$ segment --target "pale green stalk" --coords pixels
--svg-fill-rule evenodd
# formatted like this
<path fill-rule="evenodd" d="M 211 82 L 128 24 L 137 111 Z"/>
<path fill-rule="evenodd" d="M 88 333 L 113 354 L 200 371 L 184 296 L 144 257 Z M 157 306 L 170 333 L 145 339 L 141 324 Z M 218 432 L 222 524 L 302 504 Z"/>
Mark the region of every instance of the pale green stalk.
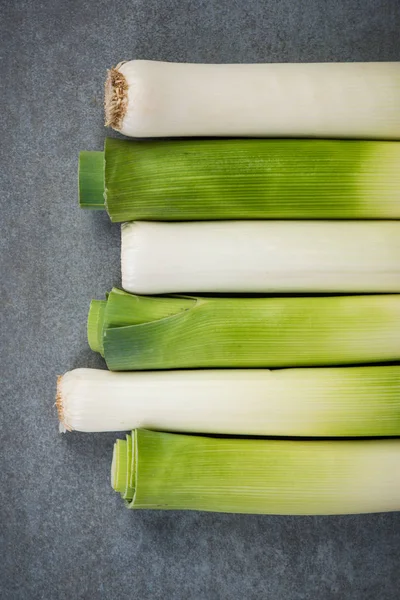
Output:
<path fill-rule="evenodd" d="M 142 370 L 187 368 L 322 366 L 400 361 L 400 295 L 307 297 L 231 298 L 193 297 L 180 298 L 137 296 L 113 289 L 102 306 L 100 322 L 97 300 L 91 307 L 88 320 L 89 343 L 94 350 L 100 350 L 111 370 Z"/>
<path fill-rule="evenodd" d="M 128 506 L 135 509 L 194 510 L 241 513 L 301 515 L 317 515 L 367 513 L 400 510 L 400 440 L 328 441 L 221 439 L 162 433 L 139 429 L 132 432 L 134 459 L 134 490 Z M 116 443 L 114 450 L 117 460 L 113 459 L 112 480 L 116 482 L 113 486 L 119 492 L 120 482 L 126 475 L 126 445 Z M 120 475 L 117 471 L 119 463 L 124 470 Z"/>

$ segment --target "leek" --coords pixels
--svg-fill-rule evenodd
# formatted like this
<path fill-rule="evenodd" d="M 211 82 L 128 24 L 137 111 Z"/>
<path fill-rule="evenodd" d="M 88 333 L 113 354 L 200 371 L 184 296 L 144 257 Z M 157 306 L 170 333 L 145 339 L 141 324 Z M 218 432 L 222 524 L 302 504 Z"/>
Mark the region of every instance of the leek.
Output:
<path fill-rule="evenodd" d="M 112 487 L 117 491 L 122 490 L 128 506 L 135 509 L 169 509 L 261 514 L 318 515 L 368 513 L 400 510 L 400 440 L 338 441 L 308 441 L 229 439 L 220 439 L 156 432 L 139 429 L 132 432 L 131 455 L 127 444 L 116 443 L 111 474 Z M 132 472 L 128 480 L 126 464 L 130 464 Z M 132 481 L 133 485 L 129 495 L 129 486 Z"/>
<path fill-rule="evenodd" d="M 140 427 L 168 431 L 227 434 L 236 435 L 319 437 L 400 436 L 400 366 L 372 366 L 368 367 L 265 370 L 210 370 L 141 372 L 135 373 L 116 373 L 93 369 L 74 369 L 58 380 L 57 401 L 61 431 L 74 430 L 89 432 L 127 430 Z"/>
<path fill-rule="evenodd" d="M 167 223 L 133 222 L 122 225 L 122 285 L 125 290 L 140 294 L 157 294 L 183 292 L 206 293 L 222 292 L 229 293 L 279 293 L 328 292 L 333 293 L 400 292 L 400 221 L 361 222 L 297 221 L 215 221 L 211 222 Z"/>
<path fill-rule="evenodd" d="M 138 142 L 108 138 L 103 152 L 83 152 L 80 156 L 80 205 L 84 208 L 106 208 L 112 221 L 150 220 L 164 221 L 285 218 L 298 219 L 336 218 L 345 219 L 381 219 L 400 218 L 400 143 L 387 142 L 304 140 L 198 140 Z"/>
<path fill-rule="evenodd" d="M 135 60 L 119 64 L 110 70 L 106 85 L 106 123 L 126 135 L 136 137 L 208 136 L 298 137 L 400 139 L 400 62 L 360 63 L 268 64 L 222 64 L 216 65 L 175 63 Z"/>
<path fill-rule="evenodd" d="M 107 300 L 102 302 L 101 318 L 98 309 L 99 301 L 92 301 L 88 319 L 88 340 L 92 349 L 103 354 L 110 370 L 146 370 L 157 369 L 235 367 L 273 367 L 339 365 L 396 361 L 400 361 L 400 295 L 254 298 L 227 298 L 197 297 L 176 298 L 135 296 L 113 288 Z"/>

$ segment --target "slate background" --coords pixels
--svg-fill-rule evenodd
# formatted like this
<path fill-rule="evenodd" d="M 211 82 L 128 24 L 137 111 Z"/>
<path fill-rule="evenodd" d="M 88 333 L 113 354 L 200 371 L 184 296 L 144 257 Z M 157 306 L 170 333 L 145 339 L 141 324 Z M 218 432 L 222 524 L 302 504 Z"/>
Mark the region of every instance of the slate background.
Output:
<path fill-rule="evenodd" d="M 77 366 L 103 367 L 102 361 L 90 352 L 84 336 L 88 302 L 119 282 L 119 226 L 111 225 L 105 214 L 79 211 L 77 204 L 77 158 L 79 149 L 100 149 L 103 142 L 102 87 L 106 69 L 122 59 L 139 58 L 205 62 L 376 60 L 400 60 L 400 3 L 396 0 L 335 0 L 331 1 L 215 0 L 95 0 L 0 0 L 1 87 L 0 121 L 1 275 L 0 534 L 0 597 L 5 600 L 120 599 L 223 600 L 227 599 L 304 600 L 395 600 L 400 597 L 400 514 L 328 518 L 290 518 L 127 511 L 109 485 L 109 468 L 114 435 L 58 434 L 54 407 L 55 375 Z"/>

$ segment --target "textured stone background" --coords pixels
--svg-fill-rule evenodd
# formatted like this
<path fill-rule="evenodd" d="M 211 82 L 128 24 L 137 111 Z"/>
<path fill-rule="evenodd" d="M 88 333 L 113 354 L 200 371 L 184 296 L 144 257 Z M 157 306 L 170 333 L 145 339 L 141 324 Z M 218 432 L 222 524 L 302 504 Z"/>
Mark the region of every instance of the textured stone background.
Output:
<path fill-rule="evenodd" d="M 110 224 L 105 214 L 79 211 L 77 204 L 77 158 L 79 149 L 100 149 L 105 135 L 102 112 L 102 87 L 106 69 L 122 59 L 139 58 L 206 62 L 400 60 L 400 3 L 396 0 L 305 0 L 212 0 L 0 0 L 1 98 L 0 164 L 1 168 L 1 302 L 0 509 L 1 521 L 0 598 L 61 600 L 94 599 L 259 600 L 397 600 L 400 595 L 400 514 L 333 518 L 289 518 L 127 511 L 109 485 L 109 468 L 114 435 L 58 435 L 54 406 L 55 376 L 76 366 L 103 367 L 102 361 L 89 351 L 84 333 L 88 302 L 119 282 L 119 227 Z"/>

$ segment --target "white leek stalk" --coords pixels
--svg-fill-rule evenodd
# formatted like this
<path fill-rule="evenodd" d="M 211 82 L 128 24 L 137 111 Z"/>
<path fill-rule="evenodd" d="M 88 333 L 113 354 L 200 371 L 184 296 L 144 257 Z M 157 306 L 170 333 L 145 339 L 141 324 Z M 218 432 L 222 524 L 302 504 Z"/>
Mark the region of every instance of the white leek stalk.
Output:
<path fill-rule="evenodd" d="M 400 292 L 400 221 L 357 222 L 299 221 L 229 221 L 221 222 L 158 223 L 144 222 L 127 223 L 122 226 L 122 283 L 125 290 L 139 294 L 155 294 L 185 292 L 206 293 L 220 292 L 231 293 L 277 293 L 326 292 L 337 293 Z"/>
<path fill-rule="evenodd" d="M 135 60 L 119 64 L 110 71 L 106 86 L 106 123 L 126 135 L 136 137 L 191 136 L 232 136 L 400 139 L 400 62 L 361 63 L 263 64 L 190 64 Z"/>
<path fill-rule="evenodd" d="M 59 379 L 57 399 L 61 430 L 77 430 L 86 432 L 127 430 L 139 427 L 171 431 L 249 435 L 316 436 L 379 436 L 400 435 L 400 366 L 327 368 L 267 370 L 197 370 L 117 373 L 92 369 L 74 369 Z"/>

